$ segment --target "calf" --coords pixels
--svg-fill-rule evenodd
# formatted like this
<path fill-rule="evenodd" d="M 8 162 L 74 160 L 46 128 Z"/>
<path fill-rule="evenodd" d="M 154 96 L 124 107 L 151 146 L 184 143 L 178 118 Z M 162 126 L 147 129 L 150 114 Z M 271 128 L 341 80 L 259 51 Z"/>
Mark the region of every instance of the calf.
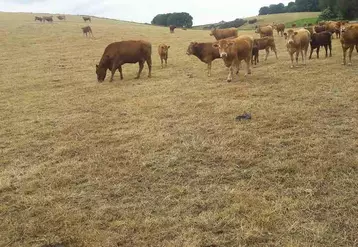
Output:
<path fill-rule="evenodd" d="M 233 39 L 226 39 L 220 40 L 213 45 L 213 47 L 218 49 L 220 54 L 225 64 L 229 69 L 229 73 L 227 79 L 227 83 L 232 81 L 233 70 L 235 66 L 237 69 L 237 74 L 239 73 L 239 69 L 240 63 L 243 59 L 246 63 L 247 67 L 247 74 L 251 74 L 250 64 L 252 57 L 252 53 L 254 41 L 253 37 L 244 35 Z"/>
<path fill-rule="evenodd" d="M 151 77 L 152 59 L 151 61 L 152 46 L 149 42 L 138 40 L 140 41 L 129 40 L 131 41 L 126 41 L 116 42 L 112 43 L 107 46 L 101 59 L 98 65 L 96 65 L 96 71 L 98 82 L 103 82 L 106 76 L 107 69 L 111 70 L 111 75 L 110 82 L 112 82 L 116 70 L 118 69 L 120 75 L 121 81 L 123 78 L 122 69 L 122 65 L 128 63 L 139 63 L 139 70 L 136 79 L 139 79 L 142 71 L 144 67 L 144 63 L 146 62 L 149 70 L 148 77 Z"/>
<path fill-rule="evenodd" d="M 42 17 L 35 16 L 35 21 L 39 21 L 42 22 L 43 21 Z"/>
<path fill-rule="evenodd" d="M 174 33 L 174 31 L 176 28 L 176 26 L 172 25 L 169 26 L 170 33 Z"/>
<path fill-rule="evenodd" d="M 321 46 L 324 46 L 326 53 L 326 59 L 328 55 L 328 51 L 327 47 L 329 48 L 330 54 L 330 58 L 332 55 L 332 35 L 330 32 L 324 31 L 324 32 L 312 34 L 310 43 L 311 49 L 310 55 L 309 58 L 310 59 L 312 58 L 312 54 L 315 48 L 316 50 L 317 48 L 317 57 L 319 60 L 319 51 Z"/>
<path fill-rule="evenodd" d="M 207 64 L 208 74 L 209 78 L 211 75 L 211 73 L 212 61 L 221 57 L 220 56 L 218 49 L 214 48 L 213 45 L 214 43 L 209 42 L 205 43 L 191 42 L 188 47 L 187 51 L 187 55 L 193 55 L 195 56 L 203 62 Z"/>
<path fill-rule="evenodd" d="M 307 54 L 308 49 L 310 40 L 310 32 L 305 29 L 301 29 L 296 32 L 292 31 L 294 30 L 289 30 L 286 34 L 287 38 L 287 42 L 286 46 L 289 54 L 290 55 L 292 64 L 291 67 L 292 68 L 294 67 L 294 63 L 293 54 L 296 53 L 296 62 L 298 65 L 298 58 L 300 53 L 301 53 L 304 66 L 306 64 Z"/>
<path fill-rule="evenodd" d="M 161 61 L 161 68 L 163 68 L 163 59 L 165 62 L 165 66 L 167 66 L 168 53 L 168 49 L 171 47 L 164 44 L 160 44 L 158 47 L 158 53 L 160 57 Z"/>
<path fill-rule="evenodd" d="M 211 31 L 210 36 L 214 36 L 216 40 L 219 40 L 232 37 L 237 37 L 238 35 L 238 30 L 235 28 L 229 28 L 225 29 L 215 29 Z"/>
<path fill-rule="evenodd" d="M 90 37 L 92 34 L 92 38 L 93 36 L 94 38 L 92 30 L 90 26 L 85 26 L 87 27 L 83 27 L 81 28 L 83 32 L 83 37 L 85 34 L 87 38 L 87 36 L 88 32 Z"/>
<path fill-rule="evenodd" d="M 349 48 L 349 61 L 348 65 L 352 65 L 352 61 L 351 60 L 354 48 L 355 46 L 358 53 L 358 24 L 354 25 L 346 26 L 342 26 L 341 29 L 341 36 L 340 41 L 342 45 L 343 55 L 343 65 L 346 65 L 346 61 L 347 51 Z"/>
<path fill-rule="evenodd" d="M 91 22 L 91 17 L 89 16 L 82 16 L 83 19 L 86 23 L 87 21 Z"/>
<path fill-rule="evenodd" d="M 269 25 L 267 26 L 262 27 L 258 26 L 255 32 L 260 34 L 260 37 L 273 36 L 273 27 Z"/>
<path fill-rule="evenodd" d="M 282 37 L 284 33 L 285 29 L 285 24 L 276 24 L 272 27 L 275 29 L 276 29 L 278 35 L 280 35 Z"/>
<path fill-rule="evenodd" d="M 266 54 L 265 61 L 267 60 L 269 53 L 270 48 L 275 53 L 276 57 L 276 59 L 278 59 L 277 52 L 274 39 L 273 37 L 263 37 L 265 38 L 256 39 L 254 40 L 256 45 L 257 45 L 258 50 L 266 50 Z"/>

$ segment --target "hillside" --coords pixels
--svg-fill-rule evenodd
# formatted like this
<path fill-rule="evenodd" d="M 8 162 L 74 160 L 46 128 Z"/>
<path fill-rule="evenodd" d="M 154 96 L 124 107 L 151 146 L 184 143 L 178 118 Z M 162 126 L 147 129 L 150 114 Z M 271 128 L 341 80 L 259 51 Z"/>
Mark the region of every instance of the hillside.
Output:
<path fill-rule="evenodd" d="M 212 77 L 207 76 L 206 65 L 197 58 L 186 54 L 190 42 L 213 42 L 209 31 L 176 29 L 174 34 L 170 34 L 168 28 L 104 19 L 93 18 L 92 23 L 84 23 L 80 16 L 67 16 L 67 21 L 50 23 L 34 22 L 34 14 L 20 14 L 0 13 L 0 83 L 0 247 L 104 247 L 181 246 L 185 247 L 288 246 L 312 246 L 321 247 L 354 246 L 358 243 L 358 167 L 358 96 L 357 77 L 358 55 L 353 53 L 353 66 L 342 66 L 342 52 L 339 40 L 333 39 L 333 57 L 325 58 L 322 50 L 320 60 L 314 55 L 305 67 L 300 60 L 298 67 L 290 70 L 290 60 L 284 38 L 275 36 L 279 59 L 272 54 L 264 61 L 264 51 L 260 55 L 260 63 L 252 68 L 252 74 L 245 76 L 245 64 L 230 84 L 226 82 L 228 71 L 220 58 L 212 63 Z M 106 46 L 111 42 L 138 39 L 152 42 L 153 77 L 148 79 L 148 69 L 146 64 L 139 80 L 134 79 L 138 71 L 138 64 L 123 64 L 124 81 L 116 71 L 113 83 L 109 82 L 109 71 L 104 83 L 98 83 L 95 70 Z M 161 69 L 157 48 L 162 42 L 170 45 L 168 67 Z M 91 24 L 95 38 L 84 38 L 80 28 Z M 236 117 L 246 112 L 252 114 L 252 119 L 237 121 Z M 239 32 L 257 37 L 253 30 Z"/>

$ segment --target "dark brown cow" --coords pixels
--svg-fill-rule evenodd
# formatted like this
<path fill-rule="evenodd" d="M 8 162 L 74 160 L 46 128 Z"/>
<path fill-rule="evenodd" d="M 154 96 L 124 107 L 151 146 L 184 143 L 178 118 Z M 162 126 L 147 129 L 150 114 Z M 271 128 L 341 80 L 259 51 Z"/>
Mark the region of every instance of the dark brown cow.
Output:
<path fill-rule="evenodd" d="M 318 33 L 326 31 L 326 27 L 324 26 L 315 26 L 314 29 L 316 33 Z"/>
<path fill-rule="evenodd" d="M 276 57 L 276 59 L 278 59 L 276 47 L 275 42 L 273 37 L 262 37 L 264 38 L 256 39 L 254 41 L 254 45 L 255 43 L 259 51 L 260 50 L 265 50 L 266 52 L 265 62 L 267 60 L 269 53 L 270 48 L 275 53 Z"/>
<path fill-rule="evenodd" d="M 317 57 L 319 60 L 319 55 L 320 47 L 323 46 L 324 46 L 326 53 L 326 59 L 328 55 L 328 49 L 326 48 L 329 48 L 330 54 L 330 58 L 332 55 L 332 38 L 331 40 L 332 33 L 325 31 L 320 33 L 315 33 L 311 35 L 311 40 L 310 42 L 311 50 L 309 58 L 310 59 L 312 58 L 312 54 L 315 48 L 316 50 L 317 48 Z"/>
<path fill-rule="evenodd" d="M 291 58 L 291 63 L 292 61 L 291 68 L 295 67 L 294 66 L 294 61 L 293 54 L 296 53 L 296 64 L 298 64 L 298 58 L 300 53 L 301 53 L 304 66 L 306 64 L 307 54 L 308 49 L 310 40 L 310 32 L 305 29 L 301 29 L 296 32 L 292 30 L 288 30 L 288 32 L 284 34 L 287 36 L 287 42 L 286 46 L 289 54 Z"/>
<path fill-rule="evenodd" d="M 83 19 L 86 23 L 87 21 L 91 22 L 91 17 L 89 16 L 82 16 Z"/>
<path fill-rule="evenodd" d="M 122 65 L 128 63 L 139 63 L 139 70 L 137 76 L 134 78 L 139 79 L 142 71 L 144 67 L 144 63 L 146 62 L 149 70 L 148 77 L 151 77 L 151 73 L 152 61 L 151 57 L 152 51 L 152 45 L 148 42 L 140 40 L 138 41 L 131 40 L 127 41 L 116 42 L 112 43 L 107 46 L 101 59 L 98 66 L 96 64 L 96 71 L 98 82 L 103 82 L 106 76 L 107 69 L 111 70 L 111 75 L 110 82 L 112 82 L 116 70 L 118 69 L 120 75 L 121 81 L 123 78 L 122 69 Z"/>
<path fill-rule="evenodd" d="M 161 61 L 161 68 L 163 68 L 163 61 L 165 61 L 165 66 L 167 66 L 168 52 L 168 51 L 170 47 L 170 46 L 164 44 L 160 44 L 158 47 L 158 53 L 160 57 Z"/>
<path fill-rule="evenodd" d="M 52 23 L 53 21 L 53 17 L 51 16 L 43 16 L 42 18 L 43 22 L 47 22 L 45 21 L 50 22 Z"/>
<path fill-rule="evenodd" d="M 83 35 L 87 35 L 85 36 L 87 37 L 88 32 L 90 37 L 92 34 L 92 38 L 93 36 L 94 38 L 92 30 L 90 26 L 85 26 L 87 27 L 83 27 L 81 28 L 83 32 Z"/>
<path fill-rule="evenodd" d="M 341 36 L 340 41 L 342 45 L 343 55 L 343 65 L 346 65 L 346 61 L 347 51 L 349 48 L 349 61 L 348 65 L 352 65 L 352 61 L 351 59 L 354 48 L 355 46 L 358 53 L 358 46 L 357 48 L 358 42 L 358 24 L 349 25 L 345 24 L 347 25 L 341 27 Z"/>
<path fill-rule="evenodd" d="M 273 27 L 270 25 L 266 26 L 261 26 L 263 27 L 258 26 L 255 32 L 261 35 L 260 36 L 260 37 L 273 36 Z"/>
<path fill-rule="evenodd" d="M 228 28 L 226 29 L 215 29 L 211 31 L 210 36 L 214 36 L 216 40 L 219 40 L 228 38 L 233 37 L 237 37 L 238 35 L 238 30 L 235 28 Z"/>
<path fill-rule="evenodd" d="M 187 55 L 193 55 L 200 59 L 203 62 L 207 64 L 208 72 L 208 76 L 210 77 L 211 76 L 211 72 L 212 62 L 216 59 L 220 58 L 219 50 L 213 47 L 214 43 L 209 42 L 205 43 L 191 42 L 188 47 L 187 51 Z"/>
<path fill-rule="evenodd" d="M 174 31 L 177 27 L 173 25 L 170 25 L 169 27 L 170 33 L 174 33 Z"/>
<path fill-rule="evenodd" d="M 224 39 L 220 40 L 213 45 L 213 47 L 219 49 L 220 56 L 223 60 L 225 64 L 229 69 L 229 73 L 227 78 L 227 82 L 231 82 L 234 68 L 235 66 L 237 69 L 237 74 L 239 73 L 239 69 L 241 61 L 243 60 L 246 62 L 247 70 L 247 74 L 251 74 L 251 70 L 250 66 L 251 66 L 252 53 L 254 41 L 253 37 L 244 35 L 243 35 L 233 39 Z"/>
<path fill-rule="evenodd" d="M 272 27 L 275 29 L 276 29 L 278 35 L 281 35 L 281 37 L 283 36 L 285 29 L 285 24 L 276 24 Z"/>
<path fill-rule="evenodd" d="M 64 15 L 59 15 L 56 17 L 60 20 L 66 20 L 66 16 Z"/>
<path fill-rule="evenodd" d="M 39 21 L 42 22 L 43 21 L 42 17 L 35 16 L 35 21 Z"/>
<path fill-rule="evenodd" d="M 253 65 L 254 63 L 256 66 L 258 62 L 259 64 L 259 52 L 258 45 L 256 41 L 257 40 L 254 40 L 252 54 L 251 64 Z"/>

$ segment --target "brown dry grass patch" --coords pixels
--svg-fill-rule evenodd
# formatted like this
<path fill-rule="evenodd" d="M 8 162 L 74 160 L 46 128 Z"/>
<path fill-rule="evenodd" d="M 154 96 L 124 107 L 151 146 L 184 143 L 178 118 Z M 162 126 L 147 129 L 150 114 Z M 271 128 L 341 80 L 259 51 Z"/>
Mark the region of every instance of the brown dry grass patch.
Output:
<path fill-rule="evenodd" d="M 0 13 L 1 46 L 0 101 L 0 203 L 0 246 L 40 246 L 51 243 L 63 243 L 67 246 L 221 246 L 356 246 L 358 242 L 358 118 L 357 55 L 354 53 L 354 67 L 341 67 L 341 50 L 338 40 L 334 40 L 333 58 L 312 59 L 307 66 L 289 70 L 289 58 L 282 38 L 277 38 L 279 61 L 270 55 L 268 61 L 260 63 L 249 77 L 235 77 L 233 83 L 225 83 L 227 72 L 220 60 L 214 62 L 211 79 L 206 76 L 205 65 L 196 59 L 184 55 L 189 41 L 209 41 L 213 39 L 205 31 L 177 30 L 175 34 L 169 34 L 169 29 L 108 20 L 94 19 L 92 25 L 95 39 L 83 39 L 80 27 L 85 25 L 80 17 L 69 16 L 66 22 L 47 24 L 34 23 L 33 15 Z M 148 80 L 146 67 L 141 80 L 134 80 L 138 65 L 125 65 L 123 82 L 117 73 L 114 83 L 97 84 L 95 74 L 95 65 L 99 60 L 106 45 L 122 39 L 145 39 L 153 43 L 153 78 Z M 156 48 L 162 42 L 171 45 L 167 68 L 161 70 Z M 235 117 L 245 111 L 254 115 L 251 121 L 235 122 Z"/>

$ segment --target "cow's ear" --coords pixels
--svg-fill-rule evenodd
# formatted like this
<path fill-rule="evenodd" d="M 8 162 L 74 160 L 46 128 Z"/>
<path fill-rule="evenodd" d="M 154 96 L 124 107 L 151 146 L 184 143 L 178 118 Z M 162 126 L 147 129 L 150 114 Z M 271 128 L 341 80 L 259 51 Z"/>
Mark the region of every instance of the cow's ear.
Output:
<path fill-rule="evenodd" d="M 169 49 L 170 47 L 171 46 L 166 47 Z"/>
<path fill-rule="evenodd" d="M 294 35 L 297 35 L 298 33 L 299 32 L 294 32 Z"/>
<path fill-rule="evenodd" d="M 219 48 L 219 44 L 217 43 L 215 43 L 211 46 L 213 46 L 213 48 Z"/>

